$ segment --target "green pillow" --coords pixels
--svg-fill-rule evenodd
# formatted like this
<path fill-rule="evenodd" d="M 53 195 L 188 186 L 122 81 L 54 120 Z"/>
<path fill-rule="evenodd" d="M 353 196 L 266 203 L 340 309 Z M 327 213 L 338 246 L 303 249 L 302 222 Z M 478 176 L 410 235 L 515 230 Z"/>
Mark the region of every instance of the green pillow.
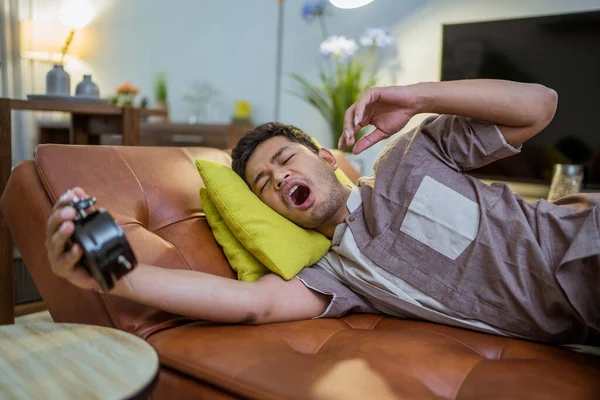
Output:
<path fill-rule="evenodd" d="M 252 282 L 257 280 L 269 273 L 269 270 L 255 257 L 243 247 L 233 234 L 224 221 L 210 197 L 206 189 L 202 186 L 200 193 L 203 209 L 216 241 L 220 244 L 230 265 L 237 272 L 238 280 Z"/>
<path fill-rule="evenodd" d="M 301 228 L 274 211 L 260 200 L 248 187 L 244 181 L 229 167 L 208 160 L 196 159 L 196 165 L 211 199 L 235 238 L 255 257 L 271 271 L 288 280 L 294 277 L 302 268 L 313 265 L 326 254 L 331 244 L 330 240 L 318 232 Z"/>

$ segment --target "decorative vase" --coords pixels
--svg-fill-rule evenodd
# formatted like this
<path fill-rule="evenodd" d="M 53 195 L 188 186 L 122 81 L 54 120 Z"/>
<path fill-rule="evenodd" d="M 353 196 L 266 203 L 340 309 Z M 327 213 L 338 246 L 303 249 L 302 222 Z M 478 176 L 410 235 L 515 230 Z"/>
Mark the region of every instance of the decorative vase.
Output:
<path fill-rule="evenodd" d="M 55 95 L 70 96 L 70 78 L 69 74 L 65 71 L 62 65 L 54 65 L 52 69 L 47 73 L 46 78 L 46 94 L 51 95 Z"/>
<path fill-rule="evenodd" d="M 75 91 L 75 96 L 81 96 L 99 98 L 99 91 L 98 87 L 91 79 L 91 75 L 83 75 L 83 80 L 77 84 Z"/>

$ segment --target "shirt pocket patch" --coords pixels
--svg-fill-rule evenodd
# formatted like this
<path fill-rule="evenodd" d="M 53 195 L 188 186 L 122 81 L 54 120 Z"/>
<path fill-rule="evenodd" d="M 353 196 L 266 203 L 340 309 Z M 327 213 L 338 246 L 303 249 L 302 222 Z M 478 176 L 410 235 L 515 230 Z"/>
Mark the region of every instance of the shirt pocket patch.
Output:
<path fill-rule="evenodd" d="M 409 206 L 407 213 L 401 225 L 401 231 L 447 257 L 454 260 L 474 241 L 478 233 L 480 218 L 480 209 L 478 204 L 428 176 L 425 176 Z"/>

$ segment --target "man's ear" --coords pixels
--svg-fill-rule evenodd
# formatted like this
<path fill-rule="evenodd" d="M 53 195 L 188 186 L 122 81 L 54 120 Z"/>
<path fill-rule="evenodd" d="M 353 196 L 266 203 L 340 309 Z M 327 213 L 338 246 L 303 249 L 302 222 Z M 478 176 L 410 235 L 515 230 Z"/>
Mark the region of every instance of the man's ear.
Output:
<path fill-rule="evenodd" d="M 333 171 L 335 171 L 338 167 L 337 161 L 334 155 L 328 150 L 324 148 L 320 148 L 318 155 L 320 159 L 324 161 L 331 166 Z"/>

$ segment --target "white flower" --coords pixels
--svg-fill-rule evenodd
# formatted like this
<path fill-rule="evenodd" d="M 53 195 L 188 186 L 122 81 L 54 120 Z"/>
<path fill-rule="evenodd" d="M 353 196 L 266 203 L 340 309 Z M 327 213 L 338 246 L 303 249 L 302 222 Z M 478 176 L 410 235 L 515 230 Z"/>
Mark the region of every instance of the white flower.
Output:
<path fill-rule="evenodd" d="M 366 46 L 373 46 L 381 48 L 387 47 L 392 45 L 393 40 L 388 30 L 383 28 L 368 28 L 364 34 L 360 37 L 360 41 L 361 45 Z"/>
<path fill-rule="evenodd" d="M 320 51 L 323 56 L 327 58 L 332 57 L 343 59 L 346 59 L 353 56 L 358 49 L 358 45 L 353 39 L 349 39 L 343 36 L 331 36 L 321 43 L 320 47 Z"/>

